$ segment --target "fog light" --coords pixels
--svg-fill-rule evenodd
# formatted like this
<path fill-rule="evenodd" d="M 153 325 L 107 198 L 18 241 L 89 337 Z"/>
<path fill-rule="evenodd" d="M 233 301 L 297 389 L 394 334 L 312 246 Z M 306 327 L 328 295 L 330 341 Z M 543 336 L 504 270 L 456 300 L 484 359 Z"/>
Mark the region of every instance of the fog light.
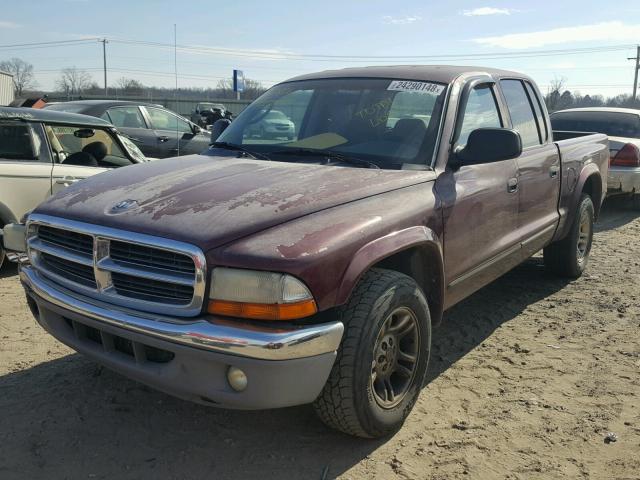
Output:
<path fill-rule="evenodd" d="M 235 391 L 240 392 L 246 389 L 248 382 L 246 374 L 240 369 L 236 367 L 230 366 L 227 372 L 227 378 L 230 385 Z"/>

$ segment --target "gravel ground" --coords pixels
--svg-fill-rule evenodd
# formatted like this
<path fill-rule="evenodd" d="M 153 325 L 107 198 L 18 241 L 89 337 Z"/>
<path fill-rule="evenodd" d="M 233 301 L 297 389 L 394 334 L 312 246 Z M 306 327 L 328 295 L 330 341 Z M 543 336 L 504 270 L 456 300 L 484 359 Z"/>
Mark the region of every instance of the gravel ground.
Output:
<path fill-rule="evenodd" d="M 640 214 L 615 205 L 606 205 L 596 235 L 587 275 L 571 283 L 545 275 L 539 255 L 448 311 L 443 326 L 435 331 L 429 381 L 403 429 L 391 438 L 374 441 L 354 439 L 328 430 L 315 418 L 309 406 L 262 412 L 225 411 L 191 404 L 154 391 L 100 367 L 68 349 L 43 332 L 30 315 L 13 267 L 0 272 L 0 479 L 156 478 L 169 479 L 239 478 L 449 479 L 454 478 L 507 479 L 607 478 L 640 480 Z"/>

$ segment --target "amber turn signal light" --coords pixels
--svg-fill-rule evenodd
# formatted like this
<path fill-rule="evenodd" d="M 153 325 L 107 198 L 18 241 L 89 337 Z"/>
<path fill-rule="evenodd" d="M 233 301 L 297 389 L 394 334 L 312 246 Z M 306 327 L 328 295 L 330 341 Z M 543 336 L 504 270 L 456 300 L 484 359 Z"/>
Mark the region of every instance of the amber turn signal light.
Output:
<path fill-rule="evenodd" d="M 208 313 L 225 316 L 261 320 L 292 320 L 307 317 L 317 312 L 317 307 L 313 299 L 293 303 L 273 304 L 247 303 L 222 300 L 210 300 L 208 304 Z"/>

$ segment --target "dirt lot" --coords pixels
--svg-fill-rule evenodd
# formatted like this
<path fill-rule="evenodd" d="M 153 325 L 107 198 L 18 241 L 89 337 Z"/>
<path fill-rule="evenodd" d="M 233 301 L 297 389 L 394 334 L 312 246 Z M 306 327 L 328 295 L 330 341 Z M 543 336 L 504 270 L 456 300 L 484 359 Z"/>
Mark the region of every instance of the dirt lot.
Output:
<path fill-rule="evenodd" d="M 447 312 L 444 325 L 435 332 L 430 379 L 405 427 L 389 440 L 363 441 L 332 432 L 317 421 L 309 407 L 262 412 L 223 411 L 190 404 L 151 390 L 101 368 L 54 341 L 39 328 L 28 312 L 14 269 L 4 270 L 0 277 L 0 479 L 71 478 L 217 478 L 343 478 L 490 479 L 571 478 L 640 479 L 640 216 L 618 205 L 607 205 L 599 226 L 587 275 L 571 284 L 546 275 L 538 256 Z M 615 442 L 604 441 L 609 431 L 618 435 Z"/>

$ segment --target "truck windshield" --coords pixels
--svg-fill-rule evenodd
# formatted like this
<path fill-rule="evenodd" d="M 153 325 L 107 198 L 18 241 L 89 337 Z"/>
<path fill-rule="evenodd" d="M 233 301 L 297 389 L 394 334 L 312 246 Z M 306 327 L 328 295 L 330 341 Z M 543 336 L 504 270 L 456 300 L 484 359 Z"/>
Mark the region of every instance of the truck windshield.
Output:
<path fill-rule="evenodd" d="M 307 154 L 299 160 L 309 162 L 309 151 L 331 152 L 369 161 L 382 168 L 397 169 L 406 164 L 431 165 L 446 89 L 444 84 L 431 82 L 384 79 L 341 78 L 289 82 L 275 86 L 255 101 L 240 114 L 216 141 L 223 143 L 238 145 L 274 160 L 292 161 L 295 155 L 285 155 L 304 148 Z"/>
<path fill-rule="evenodd" d="M 551 122 L 553 130 L 564 131 L 594 132 L 603 133 L 609 136 L 632 138 L 640 138 L 640 115 L 633 113 L 612 112 L 600 111 L 568 111 L 566 112 L 558 112 L 551 115 Z"/>

